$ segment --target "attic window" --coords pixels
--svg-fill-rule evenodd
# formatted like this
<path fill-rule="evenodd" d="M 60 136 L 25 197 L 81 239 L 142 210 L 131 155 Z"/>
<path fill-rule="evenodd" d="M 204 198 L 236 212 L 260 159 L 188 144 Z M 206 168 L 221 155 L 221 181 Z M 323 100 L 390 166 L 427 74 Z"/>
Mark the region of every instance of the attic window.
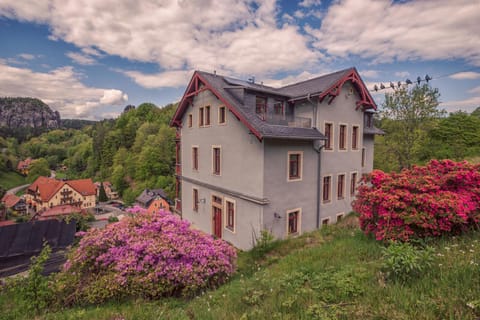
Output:
<path fill-rule="evenodd" d="M 367 128 L 372 128 L 373 126 L 373 120 L 372 113 L 364 113 L 364 126 Z"/>
<path fill-rule="evenodd" d="M 283 115 L 284 112 L 283 107 L 283 102 L 281 101 L 275 101 L 274 106 L 274 114 L 277 115 Z"/>
<path fill-rule="evenodd" d="M 256 99 L 256 114 L 263 120 L 265 120 L 266 116 L 267 106 L 267 98 L 265 97 L 261 97 L 257 96 Z"/>

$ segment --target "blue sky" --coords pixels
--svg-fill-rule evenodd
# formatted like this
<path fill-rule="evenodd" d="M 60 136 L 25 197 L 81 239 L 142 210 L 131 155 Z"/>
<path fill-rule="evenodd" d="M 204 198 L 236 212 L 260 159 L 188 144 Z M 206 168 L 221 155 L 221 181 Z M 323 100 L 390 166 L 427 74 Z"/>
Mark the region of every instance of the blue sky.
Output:
<path fill-rule="evenodd" d="M 356 0 L 323 1 L 315 0 L 292 1 L 176 0 L 43 0 L 34 1 L 2 0 L 0 4 L 0 96 L 30 96 L 39 98 L 61 113 L 62 118 L 100 119 L 116 117 L 126 105 L 150 102 L 162 106 L 180 99 L 192 73 L 197 69 L 245 79 L 255 76 L 257 82 L 278 86 L 355 66 L 370 89 L 376 84 L 412 80 L 427 74 L 433 78 L 431 85 L 440 89 L 442 107 L 449 111 L 463 110 L 471 112 L 480 105 L 480 2 L 476 0 L 424 0 L 412 1 Z M 385 91 L 372 93 L 376 101 L 381 106 Z"/>

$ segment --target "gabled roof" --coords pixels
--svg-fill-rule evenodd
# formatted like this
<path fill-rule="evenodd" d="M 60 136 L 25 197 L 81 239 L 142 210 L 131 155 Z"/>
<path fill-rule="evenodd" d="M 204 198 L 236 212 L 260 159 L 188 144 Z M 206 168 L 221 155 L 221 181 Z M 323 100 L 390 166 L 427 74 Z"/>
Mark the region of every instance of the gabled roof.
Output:
<path fill-rule="evenodd" d="M 22 199 L 14 194 L 7 193 L 2 197 L 1 202 L 8 208 L 14 207 L 14 206 Z"/>
<path fill-rule="evenodd" d="M 151 201 L 157 198 L 158 197 L 160 197 L 164 199 L 168 202 L 168 198 L 164 190 L 159 188 L 160 189 L 145 189 L 136 199 L 136 201 L 148 207 Z"/>
<path fill-rule="evenodd" d="M 210 90 L 260 141 L 264 138 L 276 138 L 310 140 L 322 140 L 327 138 L 315 128 L 307 128 L 293 127 L 271 124 L 259 118 L 255 113 L 254 106 L 245 105 L 233 94 L 232 89 L 240 89 L 265 93 L 282 97 L 291 101 L 310 98 L 315 96 L 322 101 L 325 97 L 329 97 L 329 104 L 340 93 L 340 89 L 346 81 L 351 81 L 362 99 L 357 102 L 357 107 L 377 109 L 373 100 L 355 68 L 351 68 L 280 88 L 275 88 L 200 71 L 195 72 L 180 102 L 176 112 L 171 122 L 172 126 L 180 126 L 183 115 L 196 94 L 205 90 Z"/>
<path fill-rule="evenodd" d="M 91 179 L 70 180 L 66 181 L 59 180 L 52 178 L 41 176 L 36 179 L 27 189 L 34 192 L 39 191 L 42 201 L 48 201 L 66 184 L 67 184 L 83 196 L 96 195 L 96 189 Z"/>

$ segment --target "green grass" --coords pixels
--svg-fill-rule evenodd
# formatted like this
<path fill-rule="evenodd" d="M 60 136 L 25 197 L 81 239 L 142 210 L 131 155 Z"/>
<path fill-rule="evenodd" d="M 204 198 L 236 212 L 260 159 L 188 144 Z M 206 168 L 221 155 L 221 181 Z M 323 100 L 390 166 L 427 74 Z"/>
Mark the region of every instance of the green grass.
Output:
<path fill-rule="evenodd" d="M 435 250 L 434 266 L 423 275 L 404 284 L 388 281 L 382 271 L 382 245 L 364 235 L 352 223 L 350 218 L 345 220 L 343 226 L 330 226 L 294 239 L 276 242 L 270 245 L 266 253 L 256 251 L 239 254 L 237 274 L 229 283 L 216 290 L 205 292 L 192 300 L 170 299 L 155 301 L 133 300 L 112 302 L 104 305 L 80 307 L 42 314 L 41 319 L 243 319 L 465 319 L 479 319 L 480 312 L 480 233 L 476 232 L 448 239 L 437 239 L 431 243 Z M 10 310 L 2 313 L 3 319 L 28 319 L 32 317 L 23 313 L 14 294 L 0 294 L 0 310 Z"/>
<path fill-rule="evenodd" d="M 0 187 L 1 187 L 7 190 L 27 183 L 26 178 L 18 173 L 13 171 L 5 172 L 0 170 Z"/>

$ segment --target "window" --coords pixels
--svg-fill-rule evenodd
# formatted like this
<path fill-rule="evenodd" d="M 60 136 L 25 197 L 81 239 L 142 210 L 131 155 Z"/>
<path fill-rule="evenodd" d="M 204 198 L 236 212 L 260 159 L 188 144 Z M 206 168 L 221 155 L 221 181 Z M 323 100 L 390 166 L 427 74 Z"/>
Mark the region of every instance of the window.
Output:
<path fill-rule="evenodd" d="M 359 127 L 357 126 L 353 126 L 352 129 L 352 149 L 357 150 L 358 148 L 358 133 Z"/>
<path fill-rule="evenodd" d="M 366 159 L 366 150 L 364 146 L 362 149 L 361 165 L 363 167 L 365 167 Z"/>
<path fill-rule="evenodd" d="M 332 141 L 333 136 L 333 132 L 332 130 L 333 126 L 332 123 L 325 123 L 325 128 L 324 133 L 327 139 L 325 143 L 325 149 L 328 150 L 332 150 L 333 144 L 333 139 Z"/>
<path fill-rule="evenodd" d="M 337 223 L 341 221 L 342 219 L 343 221 L 344 213 L 339 213 L 338 215 L 337 213 L 336 220 Z"/>
<path fill-rule="evenodd" d="M 322 219 L 322 226 L 328 225 L 330 222 L 330 218 L 326 218 Z"/>
<path fill-rule="evenodd" d="M 201 107 L 199 109 L 199 126 L 202 127 L 204 126 L 204 109 L 205 108 Z"/>
<path fill-rule="evenodd" d="M 198 147 L 192 147 L 192 169 L 194 170 L 198 170 Z"/>
<path fill-rule="evenodd" d="M 301 180 L 302 178 L 302 152 L 288 152 L 288 181 Z"/>
<path fill-rule="evenodd" d="M 213 147 L 213 174 L 218 175 L 220 175 L 221 165 L 221 151 L 220 147 Z"/>
<path fill-rule="evenodd" d="M 330 196 L 331 180 L 331 176 L 325 176 L 323 179 L 323 191 L 322 196 L 323 202 L 328 202 L 331 200 Z"/>
<path fill-rule="evenodd" d="M 198 206 L 199 202 L 198 189 L 193 188 L 193 211 L 198 212 Z"/>
<path fill-rule="evenodd" d="M 345 150 L 346 148 L 346 125 L 340 125 L 339 128 L 339 149 L 341 150 Z"/>
<path fill-rule="evenodd" d="M 364 126 L 368 128 L 372 128 L 373 126 L 373 122 L 372 113 L 364 113 Z"/>
<path fill-rule="evenodd" d="M 261 97 L 257 96 L 256 99 L 256 114 L 263 120 L 267 119 L 266 118 L 267 104 L 267 98 L 265 97 Z"/>
<path fill-rule="evenodd" d="M 299 209 L 293 209 L 295 210 L 287 211 L 287 218 L 288 216 L 287 223 L 287 234 L 290 235 L 295 235 L 300 233 L 300 218 L 301 210 Z"/>
<path fill-rule="evenodd" d="M 283 115 L 283 102 L 281 101 L 275 101 L 273 108 L 274 110 L 274 114 L 277 115 Z"/>
<path fill-rule="evenodd" d="M 345 180 L 345 174 L 340 174 L 339 176 L 338 174 L 337 189 L 337 195 L 338 199 L 342 199 L 344 198 Z"/>
<path fill-rule="evenodd" d="M 188 114 L 188 126 L 190 129 L 193 125 L 193 116 L 192 114 Z"/>
<path fill-rule="evenodd" d="M 231 231 L 234 232 L 235 230 L 235 203 L 231 200 L 227 199 L 225 200 L 226 212 L 226 223 L 225 227 Z"/>
<path fill-rule="evenodd" d="M 219 108 L 219 112 L 218 119 L 219 124 L 225 124 L 226 122 L 226 108 L 227 107 L 223 106 Z"/>
<path fill-rule="evenodd" d="M 357 177 L 357 173 L 352 173 L 351 176 L 350 194 L 352 196 L 354 196 L 356 191 Z"/>
<path fill-rule="evenodd" d="M 210 124 L 210 106 L 206 106 L 205 109 L 205 126 L 209 126 Z"/>

